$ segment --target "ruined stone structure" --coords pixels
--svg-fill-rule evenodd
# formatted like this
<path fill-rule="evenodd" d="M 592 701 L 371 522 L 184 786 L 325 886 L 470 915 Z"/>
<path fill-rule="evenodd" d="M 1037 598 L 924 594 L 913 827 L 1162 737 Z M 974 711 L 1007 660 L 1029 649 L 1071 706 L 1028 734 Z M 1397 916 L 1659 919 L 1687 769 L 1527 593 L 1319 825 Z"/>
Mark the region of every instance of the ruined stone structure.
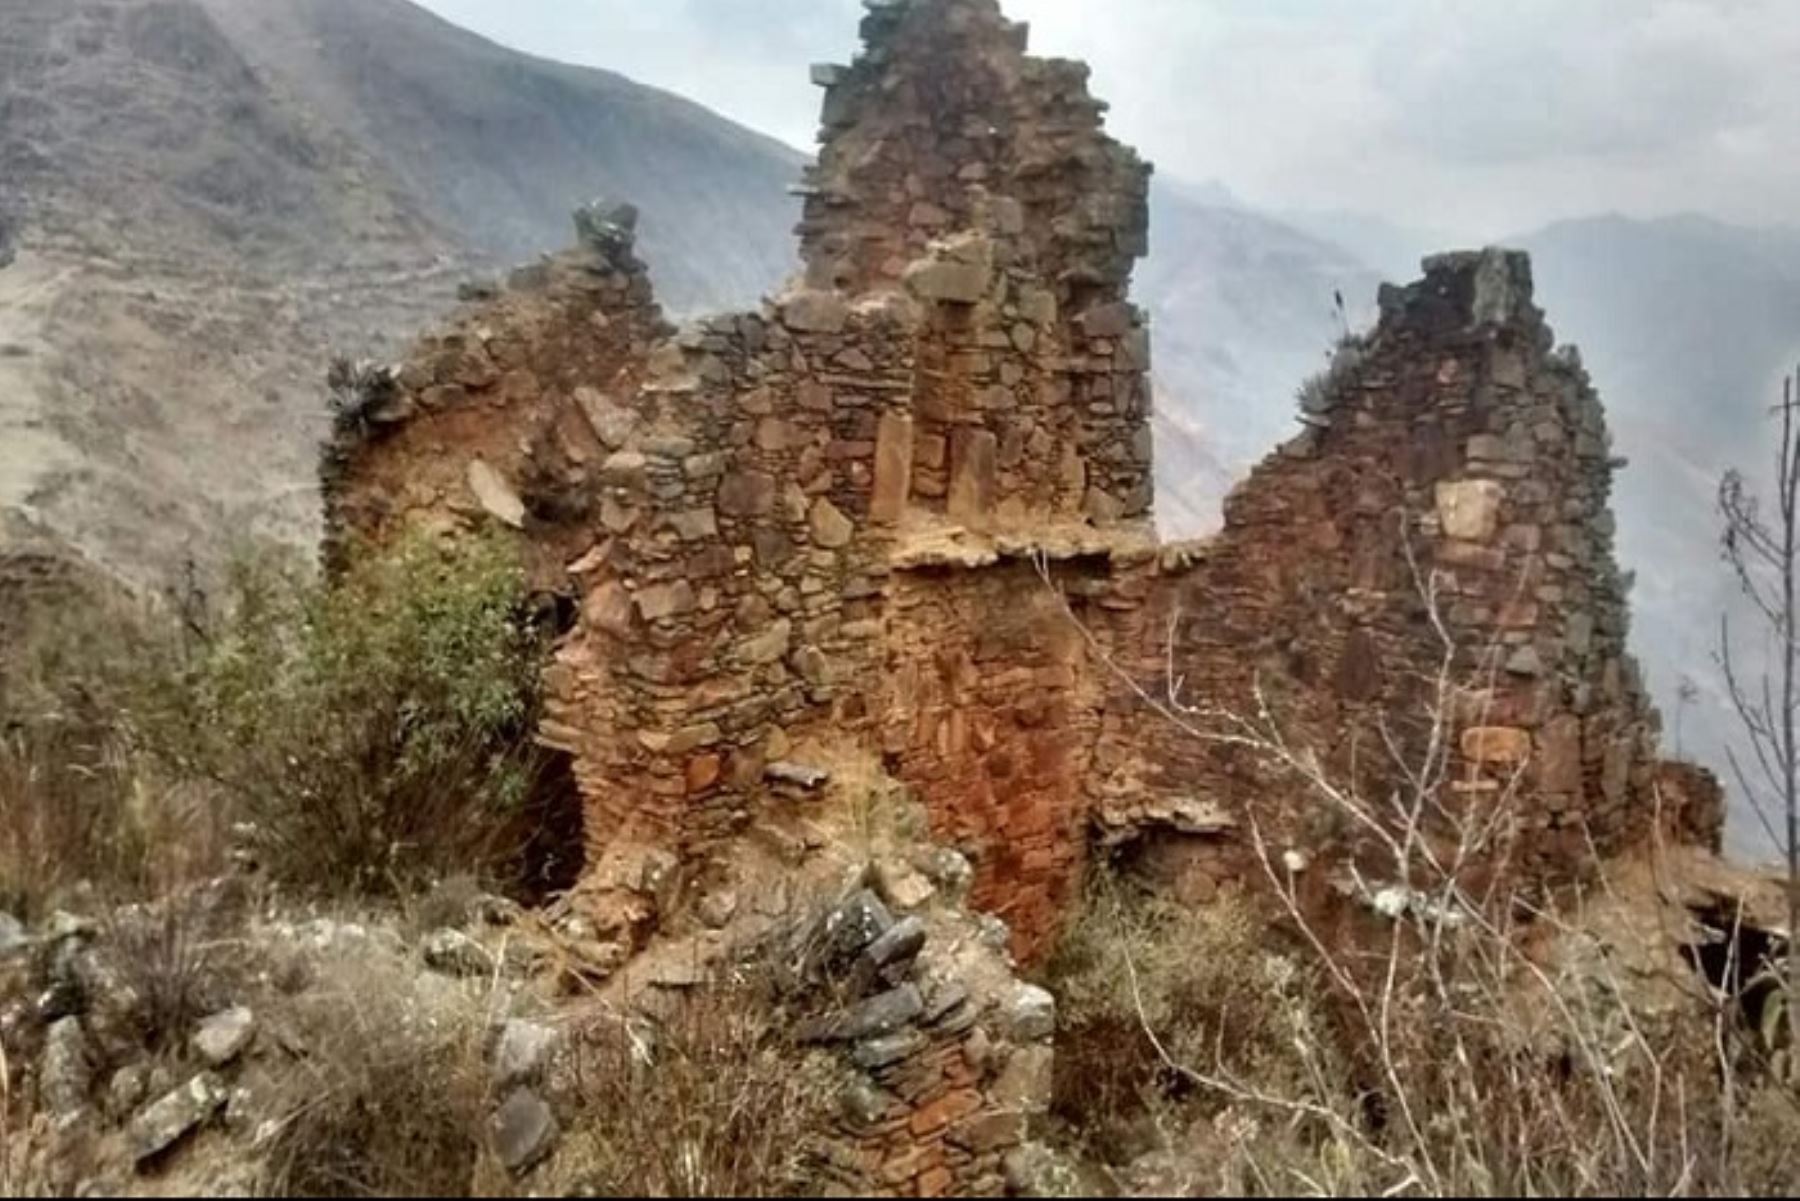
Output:
<path fill-rule="evenodd" d="M 803 805 L 820 772 L 872 762 L 917 793 L 937 839 L 963 849 L 976 867 L 971 903 L 1006 920 L 1020 956 L 1045 950 L 1093 846 L 1163 830 L 1182 843 L 1193 896 L 1244 873 L 1244 822 L 1317 861 L 1337 849 L 1291 775 L 1252 748 L 1211 737 L 1266 698 L 1290 743 L 1369 796 L 1396 783 L 1384 726 L 1405 758 L 1425 748 L 1447 638 L 1454 649 L 1446 792 L 1464 813 L 1510 805 L 1512 837 L 1492 867 L 1552 881 L 1647 832 L 1656 810 L 1656 725 L 1626 651 L 1626 591 L 1612 560 L 1609 449 L 1599 404 L 1573 352 L 1554 350 L 1522 255 L 1492 251 L 1431 259 L 1421 282 L 1384 292 L 1378 328 L 1343 345 L 1331 374 L 1306 392 L 1305 432 L 1266 461 L 1228 501 L 1225 530 L 1205 546 L 1159 547 L 1150 534 L 1149 331 L 1128 297 L 1131 264 L 1146 251 L 1148 167 L 1107 136 L 1080 64 L 1033 59 L 992 0 L 894 0 L 868 5 L 864 52 L 852 66 L 814 68 L 826 91 L 821 154 L 804 185 L 803 279 L 761 309 L 668 328 L 633 251 L 630 209 L 583 211 L 580 249 L 527 270 L 392 372 L 359 383 L 326 464 L 332 555 L 411 526 L 450 531 L 493 522 L 520 531 L 538 584 L 575 602 L 550 675 L 545 741 L 570 753 L 586 805 L 587 901 L 598 922 L 628 944 L 656 923 L 651 880 L 670 859 L 728 872 L 732 841 L 772 812 Z M 1671 830 L 1716 837 L 1707 789 L 1684 776 Z M 933 1189 L 974 1185 L 942 1156 L 929 1160 Z M 913 1191 L 923 1176 L 883 1166 L 882 1186 Z"/>

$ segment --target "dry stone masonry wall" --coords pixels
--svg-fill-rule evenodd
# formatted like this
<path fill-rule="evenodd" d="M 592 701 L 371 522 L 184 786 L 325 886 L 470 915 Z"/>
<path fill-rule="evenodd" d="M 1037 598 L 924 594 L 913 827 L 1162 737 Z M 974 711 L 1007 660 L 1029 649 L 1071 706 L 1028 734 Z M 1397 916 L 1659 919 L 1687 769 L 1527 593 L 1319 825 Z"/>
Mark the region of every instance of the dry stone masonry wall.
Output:
<path fill-rule="evenodd" d="M 1150 538 L 1149 330 L 1128 296 L 1132 263 L 1146 251 L 1148 165 L 1107 136 L 1080 64 L 1035 58 L 992 0 L 871 2 L 856 62 L 814 69 L 826 91 L 820 156 L 804 184 L 803 277 L 758 310 L 668 327 L 633 250 L 634 212 L 600 205 L 578 215 L 579 248 L 523 272 L 392 371 L 341 371 L 339 435 L 325 460 L 333 559 L 408 528 L 517 530 L 536 583 L 576 612 L 548 673 L 544 741 L 569 753 L 586 807 L 587 875 L 579 899 L 592 925 L 628 953 L 654 931 L 669 869 L 728 877 L 739 836 L 819 799 L 836 764 L 873 761 L 919 796 L 935 838 L 968 854 L 976 907 L 1006 919 L 1016 955 L 1039 957 L 1054 938 L 1094 847 L 1134 841 L 1181 863 L 1181 894 L 1197 901 L 1246 878 L 1246 818 L 1317 859 L 1336 839 L 1298 785 L 1261 755 L 1195 728 L 1268 700 L 1292 743 L 1371 796 L 1393 783 L 1393 765 L 1368 752 L 1387 728 L 1409 756 L 1425 745 L 1445 636 L 1455 648 L 1450 795 L 1463 813 L 1514 805 L 1513 839 L 1493 868 L 1554 880 L 1647 832 L 1661 787 L 1682 837 L 1715 839 L 1717 795 L 1707 780 L 1656 765 L 1656 724 L 1626 650 L 1626 589 L 1612 560 L 1611 459 L 1600 406 L 1573 352 L 1554 350 L 1522 255 L 1492 251 L 1431 259 L 1421 282 L 1384 291 L 1378 328 L 1342 346 L 1330 375 L 1305 391 L 1304 429 L 1232 495 L 1223 532 L 1203 546 L 1161 547 Z M 937 1135 L 992 1109 L 946 1042 L 926 1034 L 891 1066 L 953 1082 L 871 1122 L 869 1183 L 904 1191 L 989 1189 L 995 1155 Z"/>

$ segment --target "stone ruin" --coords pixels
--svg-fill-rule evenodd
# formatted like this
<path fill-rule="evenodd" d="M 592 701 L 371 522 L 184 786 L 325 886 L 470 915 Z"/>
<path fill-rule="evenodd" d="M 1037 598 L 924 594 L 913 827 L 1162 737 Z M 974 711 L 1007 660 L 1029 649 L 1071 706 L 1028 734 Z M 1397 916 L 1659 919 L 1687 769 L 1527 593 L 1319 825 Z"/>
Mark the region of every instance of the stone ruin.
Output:
<path fill-rule="evenodd" d="M 1106 134 L 1082 64 L 1027 56 L 1025 27 L 1003 19 L 994 0 L 871 0 L 856 62 L 813 69 L 825 93 L 820 153 L 803 186 L 802 277 L 760 309 L 671 327 L 655 302 L 628 206 L 583 210 L 577 249 L 528 268 L 346 404 L 325 467 L 330 559 L 412 527 L 453 533 L 492 523 L 517 531 L 536 585 L 573 613 L 548 674 L 544 742 L 569 754 L 585 805 L 586 873 L 577 904 L 606 935 L 634 949 L 658 927 L 659 885 L 673 862 L 696 877 L 730 877 L 734 847 L 857 779 L 896 780 L 921 802 L 934 840 L 963 852 L 975 868 L 969 905 L 1004 919 L 1021 960 L 1045 953 L 1097 847 L 1135 844 L 1192 900 L 1255 878 L 1245 827 L 1315 863 L 1357 847 L 1320 827 L 1303 787 L 1263 753 L 1195 726 L 1267 703 L 1291 743 L 1370 796 L 1395 783 L 1384 730 L 1405 756 L 1428 745 L 1433 702 L 1448 704 L 1449 795 L 1470 813 L 1512 805 L 1511 838 L 1489 866 L 1531 886 L 1566 879 L 1661 827 L 1698 842 L 1717 840 L 1720 798 L 1709 780 L 1657 763 L 1657 721 L 1626 649 L 1626 586 L 1612 559 L 1611 453 L 1600 405 L 1573 350 L 1554 350 L 1523 255 L 1493 250 L 1428 259 L 1422 281 L 1383 292 L 1377 328 L 1343 344 L 1328 375 L 1305 389 L 1301 431 L 1230 496 L 1223 532 L 1198 545 L 1159 545 L 1152 530 L 1149 327 L 1128 297 L 1132 265 L 1147 252 L 1149 166 Z M 993 1166 L 926 1139 L 876 1162 L 868 1179 L 899 1191 L 988 1188 Z M 876 1126 L 897 1131 L 938 1095 L 927 1087 Z M 1436 690 L 1449 643 L 1457 688 Z"/>

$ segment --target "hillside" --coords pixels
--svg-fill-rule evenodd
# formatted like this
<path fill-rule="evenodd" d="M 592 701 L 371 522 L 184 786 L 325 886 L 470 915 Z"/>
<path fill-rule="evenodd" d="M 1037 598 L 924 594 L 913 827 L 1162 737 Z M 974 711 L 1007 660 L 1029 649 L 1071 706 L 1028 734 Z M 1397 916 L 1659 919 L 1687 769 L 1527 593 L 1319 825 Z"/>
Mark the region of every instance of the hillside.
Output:
<path fill-rule="evenodd" d="M 598 192 L 629 196 L 646 208 L 645 237 L 664 301 L 677 310 L 752 299 L 786 271 L 792 204 L 780 185 L 797 172 L 797 155 L 694 106 L 606 73 L 558 66 L 502 50 L 399 0 L 284 0 L 254 5 L 176 0 L 0 0 L 0 240 L 11 249 L 0 255 L 0 512 L 121 574 L 157 583 L 188 558 L 214 559 L 230 539 L 253 533 L 304 543 L 317 535 L 313 450 L 324 424 L 323 368 L 334 353 L 386 355 L 454 299 L 457 284 L 567 242 L 569 210 Z"/>

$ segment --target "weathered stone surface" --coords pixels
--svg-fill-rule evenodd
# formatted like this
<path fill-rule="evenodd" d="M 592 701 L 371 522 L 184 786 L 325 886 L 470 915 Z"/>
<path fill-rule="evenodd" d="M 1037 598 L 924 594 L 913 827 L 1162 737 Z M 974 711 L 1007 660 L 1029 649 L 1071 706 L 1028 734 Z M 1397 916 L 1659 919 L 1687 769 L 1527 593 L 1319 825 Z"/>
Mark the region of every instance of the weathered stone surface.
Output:
<path fill-rule="evenodd" d="M 1474 762 L 1510 767 L 1522 765 L 1530 757 L 1532 745 L 1531 734 L 1526 730 L 1504 727 L 1470 727 L 1461 734 L 1461 749 L 1464 757 Z"/>
<path fill-rule="evenodd" d="M 624 447 L 640 423 L 636 413 L 620 404 L 612 398 L 592 388 L 583 387 L 575 389 L 574 398 L 578 407 L 602 445 L 610 451 L 618 451 Z"/>
<path fill-rule="evenodd" d="M 1018 984 L 1006 1001 L 1003 1018 L 1008 1037 L 1019 1043 L 1028 1043 L 1050 1038 L 1055 1032 L 1056 1006 L 1054 997 L 1047 991 L 1035 985 Z"/>
<path fill-rule="evenodd" d="M 156 1159 L 214 1117 L 226 1104 L 228 1093 L 222 1082 L 210 1073 L 202 1073 L 152 1104 L 132 1121 L 127 1131 L 127 1138 L 133 1156 L 139 1164 Z"/>
<path fill-rule="evenodd" d="M 990 281 L 990 269 L 984 264 L 933 258 L 919 261 L 908 268 L 905 277 L 907 285 L 920 297 L 932 301 L 973 305 L 985 295 Z"/>
<path fill-rule="evenodd" d="M 512 487 L 492 466 L 480 459 L 470 460 L 467 470 L 467 483 L 482 508 L 492 517 L 513 528 L 522 528 L 526 512 L 524 504 Z"/>
<path fill-rule="evenodd" d="M 493 1077 L 495 1088 L 502 1090 L 534 1083 L 540 1078 L 560 1042 L 560 1034 L 554 1029 L 539 1023 L 513 1018 L 505 1023 L 496 1042 L 493 1057 Z"/>
<path fill-rule="evenodd" d="M 848 545 L 855 534 L 855 525 L 827 498 L 821 497 L 813 502 L 808 515 L 808 522 L 813 542 L 818 546 L 829 549 L 838 549 Z"/>
<path fill-rule="evenodd" d="M 889 525 L 897 523 L 904 514 L 910 497 L 914 454 L 914 422 L 908 414 L 889 411 L 881 416 L 877 431 L 874 476 L 869 512 L 871 521 Z"/>
<path fill-rule="evenodd" d="M 771 474 L 758 471 L 728 473 L 721 482 L 717 494 L 718 512 L 736 517 L 765 515 L 773 510 L 777 494 L 776 480 Z"/>
<path fill-rule="evenodd" d="M 560 1128 L 548 1104 L 530 1089 L 520 1088 L 512 1091 L 490 1120 L 489 1131 L 496 1155 L 506 1169 L 516 1174 L 527 1172 L 545 1159 L 553 1151 L 560 1134 Z"/>
<path fill-rule="evenodd" d="M 239 1006 L 214 1015 L 202 1022 L 192 1041 L 193 1049 L 202 1062 L 215 1069 L 222 1069 L 237 1060 L 249 1046 L 256 1034 L 257 1024 L 253 1012 L 246 1007 Z"/>
<path fill-rule="evenodd" d="M 1446 537 L 1471 542 L 1488 542 L 1497 533 L 1499 510 L 1505 493 L 1500 483 L 1490 480 L 1468 480 L 1439 483 L 1436 489 L 1436 502 L 1439 519 Z"/>
<path fill-rule="evenodd" d="M 951 474 L 948 511 L 951 520 L 977 527 L 985 524 L 995 510 L 997 495 L 997 437 L 987 430 L 965 429 L 956 431 L 951 440 Z"/>
<path fill-rule="evenodd" d="M 89 1063 L 87 1039 L 78 1018 L 69 1017 L 53 1022 L 45 1033 L 39 1085 L 47 1111 L 55 1118 L 66 1118 L 79 1112 L 85 1107 L 92 1083 L 92 1071 Z"/>
<path fill-rule="evenodd" d="M 837 294 L 814 290 L 806 290 L 789 295 L 781 301 L 782 320 L 789 328 L 799 332 L 834 334 L 843 331 L 848 319 L 850 309 L 844 298 Z"/>
<path fill-rule="evenodd" d="M 646 621 L 654 622 L 689 613 L 695 606 L 697 597 L 693 586 L 686 580 L 678 580 L 671 583 L 654 585 L 640 589 L 634 599 L 639 615 Z"/>
<path fill-rule="evenodd" d="M 446 928 L 430 933 L 422 943 L 422 955 L 426 966 L 445 975 L 456 976 L 477 976 L 491 973 L 494 966 L 493 959 L 479 942 L 460 931 Z"/>

